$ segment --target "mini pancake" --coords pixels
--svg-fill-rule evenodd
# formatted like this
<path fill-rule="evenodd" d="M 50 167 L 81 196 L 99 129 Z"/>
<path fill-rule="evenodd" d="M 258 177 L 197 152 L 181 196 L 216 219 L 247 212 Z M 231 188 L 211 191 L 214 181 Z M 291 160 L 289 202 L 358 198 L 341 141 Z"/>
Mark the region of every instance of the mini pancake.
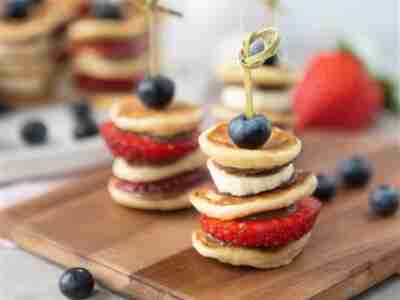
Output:
<path fill-rule="evenodd" d="M 310 239 L 311 233 L 307 234 L 300 239 L 285 246 L 274 248 L 265 249 L 257 248 L 233 247 L 228 245 L 221 244 L 210 239 L 207 236 L 203 231 L 199 230 L 192 234 L 192 243 L 194 248 L 203 256 L 216 259 L 221 262 L 230 264 L 236 266 L 249 266 L 262 269 L 275 268 L 290 264 L 296 256 L 300 254 Z"/>
<path fill-rule="evenodd" d="M 291 110 L 292 102 L 290 93 L 290 89 L 286 88 L 271 89 L 265 88 L 253 88 L 253 107 L 256 112 L 263 111 L 270 111 L 280 113 L 286 113 Z M 239 85 L 229 85 L 224 87 L 221 93 L 221 103 L 226 107 L 233 110 L 240 111 L 244 109 L 246 96 L 244 87 Z"/>
<path fill-rule="evenodd" d="M 163 110 L 153 110 L 144 106 L 139 99 L 134 96 L 126 96 L 116 103 L 115 103 L 111 109 L 111 120 L 117 127 L 123 130 L 139 133 L 143 133 L 152 134 L 156 136 L 170 136 L 196 129 L 199 125 L 202 119 L 203 114 L 201 109 L 196 106 L 180 102 L 173 102 L 170 106 Z"/>
<path fill-rule="evenodd" d="M 151 182 L 174 176 L 178 174 L 196 169 L 204 165 L 205 161 L 205 157 L 200 150 L 196 150 L 177 161 L 164 165 L 142 165 L 144 164 L 137 165 L 131 164 L 122 158 L 115 158 L 113 165 L 113 174 L 117 177 L 121 179 L 133 182 Z"/>
<path fill-rule="evenodd" d="M 73 42 L 82 41 L 86 41 L 102 39 L 114 39 L 118 40 L 125 39 L 130 39 L 141 35 L 147 31 L 147 23 L 145 15 L 135 13 L 136 9 L 130 7 L 124 11 L 129 13 L 123 20 L 98 19 L 90 17 L 84 18 L 72 24 L 68 32 L 69 39 Z"/>
<path fill-rule="evenodd" d="M 31 40 L 45 36 L 49 36 L 57 27 L 68 19 L 72 17 L 73 9 L 73 5 L 70 1 L 48 0 L 44 0 L 42 4 L 35 9 L 31 15 L 22 22 L 10 22 L 6 20 L 0 20 L 0 43 L 5 43 L 23 41 Z"/>
<path fill-rule="evenodd" d="M 157 195 L 153 197 L 146 196 L 146 197 L 140 194 L 126 192 L 121 190 L 117 188 L 111 179 L 108 186 L 108 190 L 113 200 L 120 205 L 132 208 L 148 210 L 153 210 L 166 211 L 177 210 L 192 207 L 187 192 L 179 194 L 175 194 L 169 197 L 164 195 Z"/>
<path fill-rule="evenodd" d="M 293 126 L 294 122 L 294 116 L 292 112 L 285 112 L 263 111 L 257 110 L 257 113 L 265 115 L 275 126 L 282 127 L 289 127 Z M 234 118 L 243 112 L 243 110 L 238 110 L 232 109 L 227 107 L 221 103 L 216 103 L 212 108 L 212 114 L 219 120 L 228 121 Z"/>
<path fill-rule="evenodd" d="M 297 172 L 292 181 L 288 184 L 272 191 L 268 191 L 254 195 L 245 197 L 241 197 L 224 194 L 219 193 L 214 186 L 206 185 L 194 190 L 191 196 L 191 201 L 198 211 L 210 217 L 225 220 L 231 220 L 248 216 L 263 212 L 275 210 L 291 206 L 298 201 L 313 194 L 317 186 L 317 180 L 315 176 L 309 173 L 301 172 Z"/>
<path fill-rule="evenodd" d="M 271 173 L 270 172 L 266 172 L 258 174 L 232 174 L 222 168 L 209 159 L 207 163 L 208 168 L 213 179 L 213 181 L 220 193 L 226 193 L 235 196 L 248 196 L 275 189 L 284 184 L 290 181 L 294 174 L 295 170 L 293 164 L 290 164 L 281 168 Z"/>
<path fill-rule="evenodd" d="M 288 68 L 284 66 L 264 66 L 257 69 L 252 70 L 252 80 L 256 86 L 275 87 L 285 87 L 292 86 L 297 80 L 296 75 Z M 243 76 L 242 69 L 239 63 L 231 63 L 229 64 L 224 64 L 219 67 L 217 71 L 217 75 L 224 83 L 229 84 L 243 84 Z"/>
<path fill-rule="evenodd" d="M 81 74 L 86 74 L 86 75 L 101 79 L 129 79 L 135 74 L 139 72 L 144 72 L 147 68 L 147 55 L 145 54 L 140 57 L 128 58 L 113 60 L 104 57 L 92 50 L 88 51 L 83 51 L 74 57 L 73 62 L 74 72 Z"/>
<path fill-rule="evenodd" d="M 301 152 L 302 144 L 300 140 L 293 134 L 273 126 L 271 137 L 268 142 L 259 149 L 245 149 L 237 147 L 231 140 L 229 136 L 227 123 L 220 123 L 202 133 L 199 138 L 201 148 L 205 154 L 222 166 L 240 169 L 264 169 L 266 170 L 285 165 L 295 160 Z"/>
<path fill-rule="evenodd" d="M 103 57 L 112 59 L 116 58 L 120 59 L 121 58 L 138 57 L 145 53 L 148 48 L 148 35 L 145 33 L 133 39 L 118 41 L 120 40 L 99 40 L 76 42 L 75 44 L 71 43 L 70 47 L 75 54 L 75 55 L 79 55 L 79 53 L 87 51 L 94 51 Z"/>

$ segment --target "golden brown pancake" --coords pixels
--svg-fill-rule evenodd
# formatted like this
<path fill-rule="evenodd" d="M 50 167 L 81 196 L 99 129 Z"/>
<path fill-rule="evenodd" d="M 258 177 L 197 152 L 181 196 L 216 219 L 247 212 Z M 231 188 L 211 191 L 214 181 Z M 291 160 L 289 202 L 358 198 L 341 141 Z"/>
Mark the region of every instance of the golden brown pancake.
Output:
<path fill-rule="evenodd" d="M 297 158 L 301 151 L 302 145 L 300 140 L 291 133 L 273 126 L 272 134 L 268 142 L 260 148 L 254 150 L 239 148 L 232 142 L 229 136 L 227 123 L 220 123 L 203 132 L 199 138 L 199 142 L 203 152 L 220 165 L 240 169 L 270 169 L 285 165 Z"/>
<path fill-rule="evenodd" d="M 212 240 L 202 231 L 199 230 L 192 233 L 192 243 L 194 248 L 203 256 L 216 259 L 222 262 L 237 266 L 249 266 L 262 269 L 275 268 L 290 264 L 296 256 L 300 254 L 309 240 L 311 233 L 308 233 L 299 240 L 292 242 L 285 246 L 273 248 L 255 248 L 235 247 L 221 244 Z"/>
<path fill-rule="evenodd" d="M 54 30 L 68 19 L 72 17 L 74 7 L 72 2 L 67 0 L 44 0 L 43 4 L 39 5 L 27 19 L 15 21 L 0 20 L 0 43 L 4 43 L 22 41 L 30 40 L 39 38 L 42 36 L 51 34 Z"/>
<path fill-rule="evenodd" d="M 111 118 L 115 125 L 120 129 L 139 133 L 145 133 L 152 134 L 156 136 L 170 136 L 196 129 L 201 121 L 202 117 L 202 112 L 200 108 L 193 105 L 174 101 L 168 108 L 161 110 L 155 110 L 145 107 L 139 99 L 135 96 L 127 96 L 122 99 L 113 105 L 111 112 Z"/>
<path fill-rule="evenodd" d="M 317 179 L 313 174 L 297 171 L 292 181 L 286 185 L 271 191 L 268 191 L 253 195 L 242 197 L 219 193 L 214 185 L 206 185 L 194 190 L 191 196 L 191 201 L 198 211 L 210 217 L 225 220 L 230 220 L 248 216 L 262 212 L 270 211 L 291 206 L 298 201 L 313 194 L 317 185 Z"/>

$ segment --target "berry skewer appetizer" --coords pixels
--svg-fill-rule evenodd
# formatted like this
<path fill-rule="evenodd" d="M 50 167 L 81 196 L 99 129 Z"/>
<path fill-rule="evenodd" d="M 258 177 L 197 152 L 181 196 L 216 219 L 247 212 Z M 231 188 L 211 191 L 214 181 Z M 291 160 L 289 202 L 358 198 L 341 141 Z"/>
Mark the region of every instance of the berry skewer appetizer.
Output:
<path fill-rule="evenodd" d="M 144 78 L 147 66 L 148 35 L 146 18 L 143 11 L 138 10 L 133 0 L 120 1 L 106 0 L 90 0 L 88 14 L 71 26 L 69 30 L 69 44 L 72 54 L 74 80 L 78 89 L 82 93 L 91 95 L 99 93 L 118 92 L 130 92 Z"/>
<path fill-rule="evenodd" d="M 202 183 L 207 176 L 207 172 L 204 167 L 205 163 L 205 158 L 198 146 L 199 125 L 202 119 L 202 110 L 198 107 L 180 102 L 173 102 L 175 90 L 175 84 L 171 79 L 155 73 L 155 68 L 151 68 L 151 73 L 149 77 L 141 82 L 138 87 L 138 96 L 127 96 L 112 107 L 111 114 L 111 121 L 103 125 L 101 130 L 104 138 L 115 157 L 113 165 L 113 176 L 109 182 L 109 191 L 114 201 L 122 205 L 139 209 L 156 210 L 173 210 L 191 207 L 188 191 Z M 154 2 L 149 4 L 149 13 L 156 8 Z"/>
<path fill-rule="evenodd" d="M 292 110 L 291 89 L 296 81 L 296 74 L 288 66 L 281 62 L 277 54 L 275 54 L 264 61 L 257 69 L 253 71 L 253 81 L 255 88 L 253 91 L 253 101 L 254 109 L 266 116 L 271 120 L 273 124 L 283 128 L 292 127 L 294 120 Z M 234 61 L 232 62 L 226 62 L 219 66 L 217 70 L 217 76 L 224 84 L 220 97 L 220 102 L 214 105 L 213 110 L 213 114 L 217 119 L 227 121 L 235 117 L 242 110 L 242 100 L 245 96 L 245 90 L 241 85 L 243 78 L 243 74 L 240 64 Z M 264 44 L 262 40 L 256 40 L 251 46 L 249 51 L 253 55 L 264 51 Z M 278 8 L 278 1 L 266 1 L 271 17 L 273 24 L 275 17 L 275 13 Z"/>
<path fill-rule="evenodd" d="M 192 240 L 194 248 L 203 256 L 213 258 L 228 264 L 251 266 L 257 268 L 272 268 L 289 264 L 303 249 L 310 238 L 311 232 L 321 208 L 320 201 L 310 197 L 318 184 L 316 178 L 312 173 L 294 169 L 294 160 L 299 156 L 302 146 L 301 141 L 292 134 L 276 127 L 272 127 L 271 122 L 263 115 L 254 115 L 252 92 L 251 69 L 258 67 L 275 54 L 279 41 L 279 36 L 276 30 L 269 28 L 252 34 L 245 41 L 240 56 L 240 62 L 244 70 L 247 103 L 245 112 L 227 123 L 221 123 L 203 132 L 199 139 L 201 149 L 209 158 L 207 165 L 215 185 L 206 185 L 195 190 L 191 196 L 192 203 L 201 214 L 200 219 L 201 229 L 193 233 Z M 263 38 L 264 50 L 254 55 L 250 51 L 252 43 L 259 38 Z"/>

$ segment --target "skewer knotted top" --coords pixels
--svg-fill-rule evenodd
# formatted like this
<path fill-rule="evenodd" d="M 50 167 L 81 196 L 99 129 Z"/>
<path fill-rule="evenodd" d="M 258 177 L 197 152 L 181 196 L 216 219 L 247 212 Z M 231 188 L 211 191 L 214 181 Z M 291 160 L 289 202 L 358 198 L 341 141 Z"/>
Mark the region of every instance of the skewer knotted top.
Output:
<path fill-rule="evenodd" d="M 145 0 L 145 7 L 151 11 L 156 11 L 167 14 L 177 17 L 183 17 L 183 14 L 179 12 L 174 10 L 158 4 L 159 0 Z"/>
<path fill-rule="evenodd" d="M 280 42 L 280 36 L 276 28 L 269 27 L 259 31 L 251 33 L 243 42 L 243 47 L 240 52 L 239 59 L 241 64 L 243 68 L 248 69 L 252 69 L 257 68 L 262 66 L 266 60 L 275 55 L 276 55 Z M 252 55 L 250 52 L 251 45 L 257 40 L 261 39 L 264 42 L 264 49 L 258 53 Z"/>

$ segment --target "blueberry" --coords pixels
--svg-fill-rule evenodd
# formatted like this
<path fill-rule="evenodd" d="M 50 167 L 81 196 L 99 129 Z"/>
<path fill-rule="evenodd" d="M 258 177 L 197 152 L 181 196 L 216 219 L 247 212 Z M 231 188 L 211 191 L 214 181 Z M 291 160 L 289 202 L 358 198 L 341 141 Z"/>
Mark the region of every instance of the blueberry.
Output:
<path fill-rule="evenodd" d="M 88 270 L 81 268 L 73 268 L 64 272 L 61 277 L 59 281 L 59 287 L 62 294 L 66 297 L 73 300 L 88 299 L 92 295 L 94 291 L 95 281 L 92 275 Z"/>
<path fill-rule="evenodd" d="M 362 157 L 356 156 L 352 158 L 344 161 L 339 165 L 338 172 L 338 177 L 341 179 L 345 186 L 350 187 L 361 187 L 366 185 L 369 181 L 372 175 L 372 170 L 369 161 Z"/>
<path fill-rule="evenodd" d="M 369 197 L 369 204 L 372 211 L 378 215 L 385 216 L 391 215 L 395 213 L 399 206 L 400 196 L 400 192 L 388 186 L 381 186 L 371 193 Z"/>
<path fill-rule="evenodd" d="M 318 198 L 322 201 L 328 201 L 332 199 L 336 194 L 337 188 L 337 182 L 335 178 L 330 176 L 322 175 L 324 174 L 320 174 L 317 176 L 318 182 L 317 188 L 316 191 L 315 189 L 314 196 Z"/>
<path fill-rule="evenodd" d="M 265 144 L 270 137 L 272 132 L 272 127 L 271 123 L 265 116 L 261 115 L 255 115 L 252 119 L 247 119 L 244 114 L 240 114 L 240 115 L 230 121 L 229 126 L 229 135 L 234 144 L 241 148 L 250 149 L 255 149 L 260 147 Z"/>
<path fill-rule="evenodd" d="M 108 0 L 92 0 L 91 7 L 91 14 L 97 18 L 106 19 L 122 19 L 123 17 L 123 13 L 122 8 L 120 4 L 118 1 Z"/>
<path fill-rule="evenodd" d="M 261 40 L 257 40 L 251 44 L 250 49 L 250 55 L 255 55 L 260 52 L 264 50 L 264 42 Z M 266 60 L 264 63 L 264 65 L 274 66 L 278 64 L 278 59 L 277 55 L 274 55 Z"/>
<path fill-rule="evenodd" d="M 76 127 L 74 131 L 74 137 L 77 139 L 82 139 L 92 137 L 98 135 L 99 131 L 99 130 L 95 122 L 95 121 L 90 118 L 83 118 L 78 121 Z"/>
<path fill-rule="evenodd" d="M 159 75 L 155 77 L 146 79 L 141 82 L 138 87 L 137 92 L 139 97 L 143 103 L 145 105 L 150 108 L 160 110 L 165 108 L 171 103 L 174 96 L 175 90 L 175 86 L 174 82 L 170 79 L 164 76 Z"/>
<path fill-rule="evenodd" d="M 29 14 L 31 7 L 33 3 L 31 0 L 6 0 L 4 8 L 4 16 L 8 19 L 21 19 L 26 18 Z"/>
<path fill-rule="evenodd" d="M 21 132 L 21 136 L 26 143 L 32 145 L 38 145 L 46 143 L 48 136 L 47 129 L 45 125 L 42 121 L 36 120 L 32 120 L 34 121 L 28 121 L 22 128 Z"/>
<path fill-rule="evenodd" d="M 0 102 L 0 115 L 6 114 L 12 111 L 11 107 L 8 105 L 4 103 Z"/>
<path fill-rule="evenodd" d="M 71 104 L 71 110 L 74 116 L 77 120 L 82 119 L 86 119 L 91 117 L 91 109 L 90 105 L 86 102 L 82 100 L 79 101 Z"/>

